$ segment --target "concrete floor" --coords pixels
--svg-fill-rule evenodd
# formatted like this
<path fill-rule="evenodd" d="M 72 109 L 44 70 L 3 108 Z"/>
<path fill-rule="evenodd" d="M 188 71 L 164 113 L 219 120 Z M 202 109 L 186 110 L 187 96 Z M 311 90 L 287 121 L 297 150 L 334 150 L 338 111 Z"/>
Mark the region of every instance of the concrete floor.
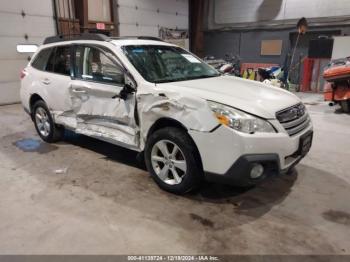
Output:
<path fill-rule="evenodd" d="M 323 103 L 320 95 L 304 95 L 303 99 L 308 105 L 315 127 L 314 145 L 310 153 L 297 167 L 295 175 L 274 178 L 260 186 L 247 191 L 221 185 L 207 184 L 198 192 L 182 197 L 169 194 L 158 189 L 140 163 L 135 160 L 136 153 L 85 137 L 69 134 L 63 142 L 51 145 L 42 143 L 36 134 L 32 123 L 22 110 L 20 105 L 0 106 L 0 254 L 196 254 L 200 253 L 221 254 L 350 254 L 350 124 L 350 116 L 339 112 Z"/>

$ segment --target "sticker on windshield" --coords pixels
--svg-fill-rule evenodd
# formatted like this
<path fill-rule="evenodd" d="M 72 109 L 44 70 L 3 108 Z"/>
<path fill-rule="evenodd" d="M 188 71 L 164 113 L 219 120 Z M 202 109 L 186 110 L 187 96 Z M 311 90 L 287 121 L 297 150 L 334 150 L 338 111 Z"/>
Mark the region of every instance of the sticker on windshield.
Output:
<path fill-rule="evenodd" d="M 133 49 L 132 52 L 135 53 L 143 53 L 144 51 L 144 49 L 140 48 L 135 48 L 137 49 Z"/>
<path fill-rule="evenodd" d="M 201 63 L 200 60 L 199 60 L 193 56 L 189 54 L 183 54 L 181 55 L 189 61 L 189 62 L 194 63 Z"/>

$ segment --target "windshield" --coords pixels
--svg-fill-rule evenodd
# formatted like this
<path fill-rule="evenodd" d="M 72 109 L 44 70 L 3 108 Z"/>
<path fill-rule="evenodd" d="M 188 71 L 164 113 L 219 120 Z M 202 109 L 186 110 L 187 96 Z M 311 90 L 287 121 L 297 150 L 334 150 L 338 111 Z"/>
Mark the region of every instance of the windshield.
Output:
<path fill-rule="evenodd" d="M 171 46 L 144 45 L 134 46 L 124 46 L 123 51 L 129 60 L 143 77 L 146 80 L 153 83 L 161 83 L 197 79 L 202 78 L 215 77 L 220 75 L 220 73 L 210 66 L 202 62 L 191 54 L 180 48 Z"/>

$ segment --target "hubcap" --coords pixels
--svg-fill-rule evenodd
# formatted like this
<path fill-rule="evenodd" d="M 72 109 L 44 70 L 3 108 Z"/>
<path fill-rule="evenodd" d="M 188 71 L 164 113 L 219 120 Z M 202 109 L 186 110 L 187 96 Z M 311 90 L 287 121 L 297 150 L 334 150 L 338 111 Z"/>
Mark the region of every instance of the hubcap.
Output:
<path fill-rule="evenodd" d="M 46 112 L 42 107 L 38 107 L 36 110 L 35 115 L 35 120 L 37 127 L 39 131 L 42 136 L 47 137 L 50 133 L 51 128 L 48 116 Z"/>
<path fill-rule="evenodd" d="M 187 166 L 185 158 L 183 153 L 179 147 L 174 143 L 170 141 L 166 140 L 159 140 L 153 147 L 151 153 L 151 161 L 153 169 L 158 177 L 167 184 L 172 185 L 180 184 L 186 174 Z"/>

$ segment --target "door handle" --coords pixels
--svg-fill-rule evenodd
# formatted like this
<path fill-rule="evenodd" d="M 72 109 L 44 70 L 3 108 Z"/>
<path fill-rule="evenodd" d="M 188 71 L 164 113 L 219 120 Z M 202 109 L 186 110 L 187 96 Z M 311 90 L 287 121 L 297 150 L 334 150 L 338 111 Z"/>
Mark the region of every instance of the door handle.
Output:
<path fill-rule="evenodd" d="M 86 90 L 78 89 L 72 89 L 72 92 L 81 94 L 85 94 L 88 92 Z"/>
<path fill-rule="evenodd" d="M 82 84 L 72 83 L 70 86 L 71 89 L 73 93 L 80 94 L 87 94 L 89 89 L 91 89 L 91 86 L 87 84 Z"/>
<path fill-rule="evenodd" d="M 50 79 L 46 78 L 42 80 L 42 83 L 46 85 L 49 85 L 51 83 Z"/>

